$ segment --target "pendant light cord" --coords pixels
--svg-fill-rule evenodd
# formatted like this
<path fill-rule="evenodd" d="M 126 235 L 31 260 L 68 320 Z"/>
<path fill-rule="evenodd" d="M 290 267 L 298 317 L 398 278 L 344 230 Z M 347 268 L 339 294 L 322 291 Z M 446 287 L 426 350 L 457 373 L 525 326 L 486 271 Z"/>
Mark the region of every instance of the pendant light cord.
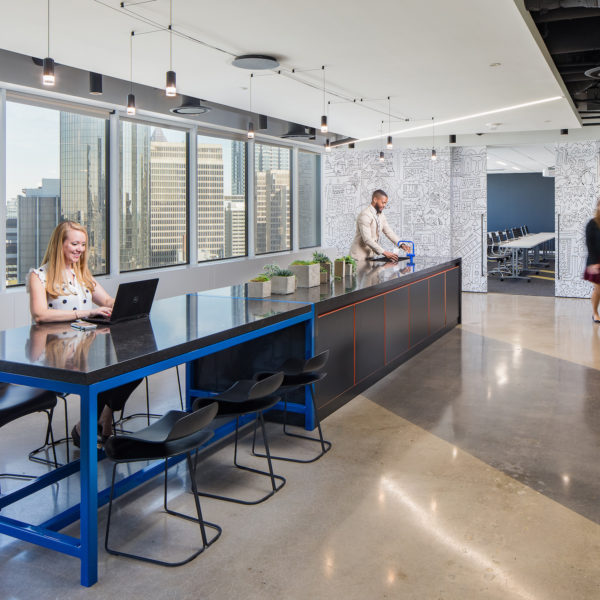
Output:
<path fill-rule="evenodd" d="M 249 93 L 249 111 L 252 115 L 252 87 L 253 73 L 250 74 Z"/>
<path fill-rule="evenodd" d="M 132 93 L 132 42 L 134 34 L 134 33 L 133 29 L 130 34 L 130 93 Z"/>
<path fill-rule="evenodd" d="M 169 30 L 170 52 L 170 63 L 169 70 L 172 71 L 172 8 L 173 0 L 170 0 L 170 11 Z"/>
<path fill-rule="evenodd" d="M 435 117 L 432 116 L 432 150 L 435 149 L 435 125 L 434 121 Z"/>
<path fill-rule="evenodd" d="M 322 68 L 323 78 L 323 114 L 327 116 L 326 107 L 326 95 L 325 74 L 325 67 L 323 64 Z"/>
<path fill-rule="evenodd" d="M 392 97 L 388 96 L 388 135 L 392 134 L 391 133 L 391 98 Z"/>
<path fill-rule="evenodd" d="M 47 0 L 47 55 L 49 58 L 50 54 L 50 0 Z"/>

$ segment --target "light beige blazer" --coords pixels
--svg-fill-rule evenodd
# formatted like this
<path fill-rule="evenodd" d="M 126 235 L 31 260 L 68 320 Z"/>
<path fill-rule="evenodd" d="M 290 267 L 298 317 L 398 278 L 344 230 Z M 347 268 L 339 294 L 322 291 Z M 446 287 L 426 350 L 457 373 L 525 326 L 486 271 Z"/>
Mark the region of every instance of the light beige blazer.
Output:
<path fill-rule="evenodd" d="M 350 256 L 356 260 L 362 260 L 383 253 L 384 249 L 379 243 L 380 234 L 383 233 L 396 247 L 400 238 L 396 234 L 390 227 L 383 212 L 379 214 L 371 204 L 358 215 L 356 229 L 356 233 L 350 249 Z"/>

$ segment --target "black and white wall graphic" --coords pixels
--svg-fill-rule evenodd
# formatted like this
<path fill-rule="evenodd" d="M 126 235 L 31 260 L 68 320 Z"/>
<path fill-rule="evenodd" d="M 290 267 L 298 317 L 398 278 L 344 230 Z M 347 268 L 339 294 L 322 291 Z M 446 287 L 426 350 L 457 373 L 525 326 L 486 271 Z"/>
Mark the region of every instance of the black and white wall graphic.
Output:
<path fill-rule="evenodd" d="M 565 143 L 557 144 L 555 184 L 555 227 L 558 253 L 556 269 L 555 295 L 566 297 L 587 297 L 591 295 L 592 285 L 582 279 L 587 253 L 585 241 L 585 227 L 589 219 L 593 217 L 600 192 L 599 169 L 600 143 L 595 141 L 581 143 Z"/>
<path fill-rule="evenodd" d="M 436 161 L 431 161 L 431 150 L 424 148 L 403 149 L 385 152 L 385 160 L 381 163 L 378 151 L 336 150 L 326 157 L 324 164 L 325 230 L 323 234 L 323 245 L 336 248 L 340 255 L 348 253 L 355 231 L 357 214 L 370 203 L 372 191 L 381 187 L 390 197 L 385 213 L 391 226 L 403 239 L 414 241 L 416 255 L 434 257 L 463 257 L 463 290 L 481 292 L 487 291 L 486 265 L 482 258 L 481 215 L 487 211 L 486 166 L 486 149 L 478 148 L 443 148 L 438 151 Z M 384 247 L 391 249 L 391 243 L 383 241 Z"/>

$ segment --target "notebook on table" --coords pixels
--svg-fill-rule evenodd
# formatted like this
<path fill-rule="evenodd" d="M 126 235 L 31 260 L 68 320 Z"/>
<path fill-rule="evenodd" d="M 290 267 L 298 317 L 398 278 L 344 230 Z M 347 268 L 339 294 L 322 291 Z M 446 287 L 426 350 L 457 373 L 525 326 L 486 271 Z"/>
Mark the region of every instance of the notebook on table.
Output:
<path fill-rule="evenodd" d="M 120 284 L 116 295 L 112 313 L 110 318 L 90 317 L 83 319 L 88 322 L 104 325 L 112 325 L 119 322 L 148 317 L 151 309 L 158 282 L 158 278 L 153 279 L 131 282 Z"/>

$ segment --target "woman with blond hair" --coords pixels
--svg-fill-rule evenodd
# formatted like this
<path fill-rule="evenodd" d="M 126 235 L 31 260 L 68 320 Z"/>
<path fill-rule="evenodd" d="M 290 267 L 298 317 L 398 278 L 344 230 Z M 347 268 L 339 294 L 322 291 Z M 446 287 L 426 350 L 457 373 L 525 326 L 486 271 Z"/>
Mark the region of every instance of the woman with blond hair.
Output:
<path fill-rule="evenodd" d="M 65 221 L 58 224 L 51 236 L 42 264 L 39 268 L 30 270 L 27 285 L 30 296 L 30 310 L 35 323 L 43 323 L 69 321 L 90 317 L 109 317 L 115 301 L 92 276 L 88 266 L 87 230 L 79 224 L 71 221 Z M 138 380 L 98 394 L 99 435 L 105 440 L 112 432 L 112 419 L 113 411 L 122 409 L 127 399 L 141 380 Z M 80 424 L 78 423 L 71 432 L 75 446 L 80 445 Z"/>

